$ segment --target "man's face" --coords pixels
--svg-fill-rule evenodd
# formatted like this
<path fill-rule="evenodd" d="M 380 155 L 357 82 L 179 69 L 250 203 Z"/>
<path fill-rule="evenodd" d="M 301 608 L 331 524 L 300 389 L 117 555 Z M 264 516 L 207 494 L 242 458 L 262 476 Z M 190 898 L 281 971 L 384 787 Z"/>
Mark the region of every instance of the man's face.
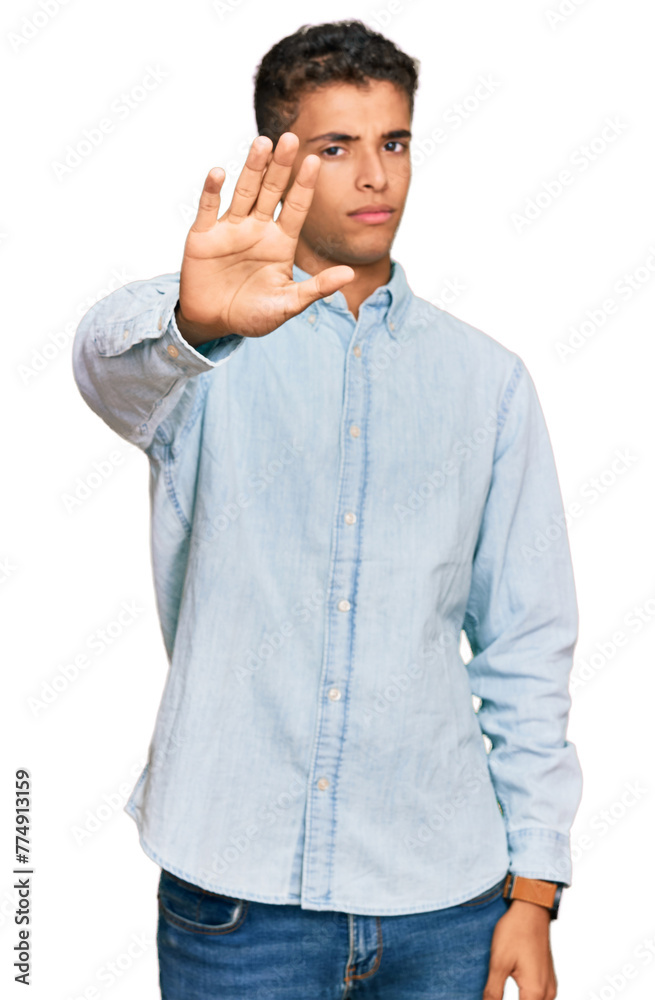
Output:
<path fill-rule="evenodd" d="M 366 88 L 347 83 L 329 84 L 301 98 L 299 116 L 289 129 L 299 137 L 299 149 L 285 193 L 289 190 L 303 159 L 310 153 L 317 154 L 321 162 L 312 202 L 299 238 L 298 249 L 302 251 L 302 259 L 315 263 L 316 271 L 340 262 L 351 265 L 372 263 L 388 255 L 403 211 L 411 177 L 409 141 L 411 125 L 408 95 L 388 81 L 369 80 Z M 357 217 L 354 213 L 369 205 L 385 205 L 392 209 L 391 213 Z"/>

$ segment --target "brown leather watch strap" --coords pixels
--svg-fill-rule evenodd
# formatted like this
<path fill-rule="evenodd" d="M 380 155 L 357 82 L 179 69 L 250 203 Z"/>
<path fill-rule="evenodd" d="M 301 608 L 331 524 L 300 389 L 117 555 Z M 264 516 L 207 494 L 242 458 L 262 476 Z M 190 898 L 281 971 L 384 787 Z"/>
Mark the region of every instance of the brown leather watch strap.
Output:
<path fill-rule="evenodd" d="M 552 910 L 554 906 L 558 888 L 558 883 L 542 880 L 528 878 L 508 873 L 506 877 L 503 892 L 504 898 L 517 899 L 532 902 Z"/>

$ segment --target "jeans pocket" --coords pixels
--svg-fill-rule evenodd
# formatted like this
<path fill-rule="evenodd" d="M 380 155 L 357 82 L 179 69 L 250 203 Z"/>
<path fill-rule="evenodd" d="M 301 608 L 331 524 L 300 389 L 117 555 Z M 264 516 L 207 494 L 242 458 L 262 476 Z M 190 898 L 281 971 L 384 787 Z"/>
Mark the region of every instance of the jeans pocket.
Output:
<path fill-rule="evenodd" d="M 164 920 L 177 927 L 195 934 L 218 935 L 232 933 L 244 923 L 250 901 L 209 891 L 179 878 L 162 868 L 157 893 L 159 910 Z"/>
<path fill-rule="evenodd" d="M 501 896 L 506 878 L 504 875 L 503 878 L 493 886 L 483 891 L 483 892 L 469 900 L 463 902 L 458 906 L 469 908 L 476 908 L 492 901 Z"/>

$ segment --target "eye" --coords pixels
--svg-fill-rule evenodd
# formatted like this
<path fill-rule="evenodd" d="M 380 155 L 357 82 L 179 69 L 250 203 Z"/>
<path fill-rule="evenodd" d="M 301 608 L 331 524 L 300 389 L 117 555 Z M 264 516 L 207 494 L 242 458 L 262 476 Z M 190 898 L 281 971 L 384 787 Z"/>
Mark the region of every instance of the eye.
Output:
<path fill-rule="evenodd" d="M 326 158 L 340 158 L 331 151 L 344 150 L 344 147 L 337 145 L 332 145 L 320 151 L 328 157 Z M 398 150 L 389 150 L 392 152 L 400 152 L 407 149 L 407 144 L 396 140 L 390 140 L 384 144 L 384 148 L 391 146 L 396 146 L 401 148 Z"/>

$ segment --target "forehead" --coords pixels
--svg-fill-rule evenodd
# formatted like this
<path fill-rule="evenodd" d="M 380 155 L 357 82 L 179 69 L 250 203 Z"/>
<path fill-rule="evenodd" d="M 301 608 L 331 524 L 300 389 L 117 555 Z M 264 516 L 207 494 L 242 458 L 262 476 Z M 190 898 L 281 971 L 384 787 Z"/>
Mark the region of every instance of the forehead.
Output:
<path fill-rule="evenodd" d="M 316 89 L 301 94 L 299 101 L 299 113 L 290 130 L 299 135 L 301 139 L 320 131 L 349 131 L 357 128 L 358 132 L 384 131 L 388 128 L 409 127 L 410 117 L 409 95 L 401 88 L 387 80 L 367 80 L 365 84 L 358 85 L 344 82 L 325 84 Z"/>

